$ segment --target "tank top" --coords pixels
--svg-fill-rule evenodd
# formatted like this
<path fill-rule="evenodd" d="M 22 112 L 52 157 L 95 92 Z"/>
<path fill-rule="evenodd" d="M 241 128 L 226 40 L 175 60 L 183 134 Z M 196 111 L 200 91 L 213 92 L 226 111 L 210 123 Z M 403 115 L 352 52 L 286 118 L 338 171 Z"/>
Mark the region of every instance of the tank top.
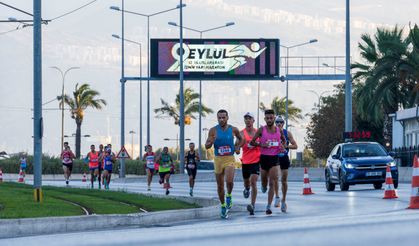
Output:
<path fill-rule="evenodd" d="M 280 131 L 278 127 L 275 127 L 276 130 L 275 133 L 269 133 L 267 129 L 267 126 L 263 126 L 262 131 L 262 135 L 260 139 L 260 142 L 264 144 L 268 144 L 270 146 L 266 147 L 261 147 L 261 154 L 264 155 L 273 156 L 278 155 L 281 151 L 280 143 L 281 141 L 281 136 Z"/>
<path fill-rule="evenodd" d="M 150 169 L 154 169 L 155 167 L 155 156 L 154 152 L 149 153 L 151 154 L 147 153 L 145 155 L 146 167 Z"/>
<path fill-rule="evenodd" d="M 234 155 L 234 149 L 235 151 L 233 132 L 232 128 L 229 124 L 228 127 L 224 132 L 220 125 L 216 125 L 216 139 L 214 143 L 214 152 L 215 156 L 229 156 Z"/>
<path fill-rule="evenodd" d="M 73 162 L 71 158 L 71 152 L 69 151 L 63 151 L 62 157 L 63 159 L 62 158 L 62 163 L 67 164 L 72 164 Z"/>
<path fill-rule="evenodd" d="M 195 150 L 192 155 L 189 150 L 186 157 L 187 161 L 187 168 L 190 169 L 195 169 L 196 167 L 196 155 Z"/>
<path fill-rule="evenodd" d="M 286 146 L 290 145 L 289 144 L 289 142 L 288 133 L 286 129 L 283 129 L 283 134 L 285 138 L 286 142 Z M 280 152 L 278 155 L 279 157 L 283 157 L 287 155 L 288 155 L 289 151 L 289 148 L 285 148 L 285 151 L 284 152 Z"/>
<path fill-rule="evenodd" d="M 104 157 L 104 162 L 103 160 L 104 164 L 104 168 L 109 167 L 107 168 L 112 167 L 112 156 L 110 155 L 108 155 Z"/>
<path fill-rule="evenodd" d="M 25 158 L 21 158 L 20 161 L 20 165 L 21 167 L 25 167 L 26 169 L 27 163 Z"/>
<path fill-rule="evenodd" d="M 89 168 L 94 168 L 98 167 L 99 163 L 98 156 L 99 158 L 99 153 L 97 152 L 94 153 L 90 152 L 89 153 Z"/>
<path fill-rule="evenodd" d="M 250 140 L 251 142 L 252 138 L 247 132 L 245 127 L 242 131 L 244 136 L 245 143 L 242 148 L 243 148 L 242 160 L 242 164 L 251 164 L 258 163 L 260 160 L 260 149 L 259 147 L 251 146 L 250 144 Z M 258 130 L 253 128 L 254 132 L 255 132 Z"/>
<path fill-rule="evenodd" d="M 162 152 L 159 165 L 159 172 L 169 172 L 171 167 L 170 161 L 171 163 L 171 158 L 169 154 L 163 154 Z"/>

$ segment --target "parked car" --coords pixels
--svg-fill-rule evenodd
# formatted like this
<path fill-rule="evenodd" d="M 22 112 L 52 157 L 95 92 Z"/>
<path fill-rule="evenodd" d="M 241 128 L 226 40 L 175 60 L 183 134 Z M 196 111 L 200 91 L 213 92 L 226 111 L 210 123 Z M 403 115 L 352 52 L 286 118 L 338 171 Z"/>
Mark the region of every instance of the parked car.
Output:
<path fill-rule="evenodd" d="M 339 184 L 341 191 L 345 191 L 349 190 L 350 185 L 361 184 L 373 184 L 375 189 L 381 189 L 386 177 L 386 167 L 390 166 L 395 189 L 398 187 L 398 168 L 393 158 L 393 154 L 387 152 L 383 146 L 376 142 L 348 142 L 346 143 L 341 143 L 335 146 L 328 157 L 325 169 L 325 175 L 326 189 L 329 191 L 335 191 L 335 184 Z"/>

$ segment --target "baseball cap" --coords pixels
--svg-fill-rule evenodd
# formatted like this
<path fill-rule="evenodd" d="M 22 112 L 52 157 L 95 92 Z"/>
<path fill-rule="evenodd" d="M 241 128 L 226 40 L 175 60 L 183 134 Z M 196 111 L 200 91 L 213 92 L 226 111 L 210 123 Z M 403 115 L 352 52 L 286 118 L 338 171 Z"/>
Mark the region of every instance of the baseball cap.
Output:
<path fill-rule="evenodd" d="M 278 115 L 277 117 L 276 115 L 275 123 L 280 123 L 284 122 L 284 118 L 283 120 L 282 116 Z"/>
<path fill-rule="evenodd" d="M 250 112 L 246 112 L 244 115 L 244 117 L 249 117 L 254 118 L 254 115 Z"/>

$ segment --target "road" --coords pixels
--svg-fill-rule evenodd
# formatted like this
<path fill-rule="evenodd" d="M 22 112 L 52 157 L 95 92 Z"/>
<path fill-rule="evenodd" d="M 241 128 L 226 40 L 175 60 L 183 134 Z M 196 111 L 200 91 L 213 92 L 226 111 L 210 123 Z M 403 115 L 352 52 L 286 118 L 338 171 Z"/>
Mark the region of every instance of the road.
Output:
<path fill-rule="evenodd" d="M 371 185 L 363 185 L 351 186 L 349 192 L 326 192 L 323 183 L 315 182 L 311 183 L 315 195 L 301 196 L 303 183 L 298 182 L 289 182 L 288 209 L 287 213 L 282 213 L 276 207 L 272 216 L 265 216 L 264 211 L 266 205 L 267 195 L 259 192 L 256 207 L 256 216 L 250 216 L 244 212 L 232 213 L 229 219 L 225 220 L 220 219 L 187 221 L 182 223 L 172 224 L 168 221 L 164 221 L 159 225 L 148 228 L 131 227 L 112 230 L 96 231 L 27 237 L 0 240 L 0 245 L 22 245 L 26 244 L 35 245 L 136 245 L 213 245 L 219 244 L 228 245 L 329 245 L 416 245 L 419 240 L 419 210 L 406 209 L 410 198 L 410 184 L 400 184 L 398 191 L 399 199 L 389 200 L 381 199 L 385 190 L 374 190 Z M 196 182 L 195 196 L 211 198 L 216 198 L 215 182 Z M 110 185 L 115 189 L 122 189 L 132 192 L 138 192 L 147 193 L 145 183 L 128 181 L 124 183 L 114 183 Z M 233 204 L 245 204 L 249 203 L 242 197 L 242 182 L 236 182 L 233 197 Z M 170 196 L 187 195 L 189 191 L 187 183 L 172 183 L 173 188 Z M 163 194 L 164 190 L 154 183 L 151 193 Z M 43 185 L 63 185 L 63 182 L 51 181 L 45 181 Z M 72 182 L 72 186 L 86 187 L 86 183 L 78 182 Z"/>

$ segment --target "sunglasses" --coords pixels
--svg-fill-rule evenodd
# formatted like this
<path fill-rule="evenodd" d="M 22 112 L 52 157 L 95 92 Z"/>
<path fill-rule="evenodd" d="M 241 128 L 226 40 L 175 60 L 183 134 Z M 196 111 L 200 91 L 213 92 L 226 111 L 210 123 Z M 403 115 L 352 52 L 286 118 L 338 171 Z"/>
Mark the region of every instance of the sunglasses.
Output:
<path fill-rule="evenodd" d="M 277 121 L 274 123 L 279 124 L 284 124 L 284 121 Z"/>

